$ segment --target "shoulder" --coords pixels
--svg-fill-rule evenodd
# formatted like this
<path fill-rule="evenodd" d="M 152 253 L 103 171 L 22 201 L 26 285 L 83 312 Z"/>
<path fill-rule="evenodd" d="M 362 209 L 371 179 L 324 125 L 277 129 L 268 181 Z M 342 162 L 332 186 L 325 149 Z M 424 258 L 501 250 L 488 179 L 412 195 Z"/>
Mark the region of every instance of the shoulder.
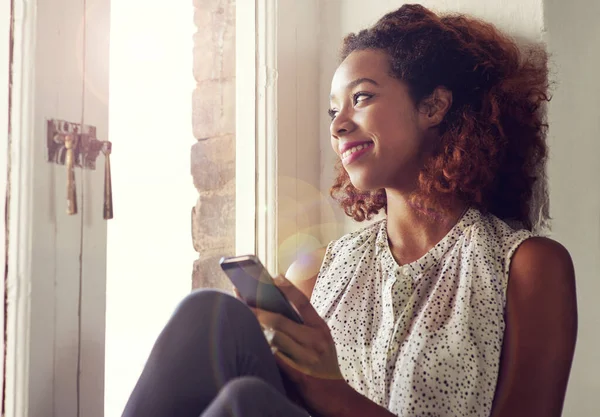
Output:
<path fill-rule="evenodd" d="M 352 250 L 357 249 L 370 244 L 374 244 L 377 237 L 383 225 L 385 225 L 385 218 L 384 220 L 380 220 L 352 232 L 346 234 L 337 240 L 333 241 L 329 246 L 329 252 L 333 254 L 342 249 Z"/>
<path fill-rule="evenodd" d="M 566 248 L 559 243 L 551 239 L 543 237 L 533 237 L 525 240 L 516 250 L 510 265 L 507 293 L 507 302 L 508 318 L 513 317 L 513 321 L 518 320 L 520 324 L 529 318 L 537 317 L 541 321 L 550 325 L 553 319 L 561 321 L 567 318 L 571 319 L 572 323 L 564 323 L 565 326 L 574 326 L 570 331 L 574 331 L 576 326 L 576 290 L 574 266 L 570 255 Z"/>
<path fill-rule="evenodd" d="M 574 292 L 575 286 L 575 276 L 573 263 L 570 254 L 564 246 L 554 240 L 543 237 L 532 237 L 523 241 L 515 251 L 509 270 L 509 286 L 516 287 L 536 298 L 552 295 L 557 292 L 566 294 L 562 291 Z"/>
<path fill-rule="evenodd" d="M 480 245 L 489 248 L 496 252 L 504 252 L 512 256 L 519 245 L 526 239 L 535 235 L 531 232 L 522 228 L 516 227 L 490 213 L 485 213 L 477 212 L 473 224 L 473 236 Z"/>
<path fill-rule="evenodd" d="M 508 284 L 510 272 L 516 253 L 521 246 L 525 244 L 525 252 L 529 252 L 530 246 L 533 243 L 529 240 L 535 239 L 533 245 L 537 245 L 535 235 L 531 232 L 525 229 L 511 226 L 506 222 L 490 213 L 485 214 L 478 212 L 471 231 L 468 235 L 468 242 L 478 254 L 484 255 L 488 263 L 492 262 L 497 273 L 503 277 L 501 281 L 502 291 L 505 292 Z M 523 249 L 521 252 L 517 258 L 522 258 Z"/>

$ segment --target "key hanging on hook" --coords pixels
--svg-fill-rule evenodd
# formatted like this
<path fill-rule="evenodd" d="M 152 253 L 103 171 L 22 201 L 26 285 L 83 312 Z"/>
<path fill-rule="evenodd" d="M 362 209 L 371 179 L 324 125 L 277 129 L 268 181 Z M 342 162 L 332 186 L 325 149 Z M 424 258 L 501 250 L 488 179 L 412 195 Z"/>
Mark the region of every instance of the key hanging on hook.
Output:
<path fill-rule="evenodd" d="M 77 135 L 66 135 L 64 142 L 66 150 L 66 156 L 65 161 L 67 172 L 67 215 L 76 215 L 78 210 L 77 205 L 77 199 L 75 177 L 74 166 L 75 162 L 74 149 L 76 147 L 77 139 Z"/>
<path fill-rule="evenodd" d="M 112 143 L 107 141 L 103 143 L 102 150 L 105 156 L 105 165 L 104 188 L 104 204 L 103 209 L 104 219 L 108 220 L 113 218 L 113 211 L 112 188 L 111 173 L 110 156 L 112 149 Z"/>

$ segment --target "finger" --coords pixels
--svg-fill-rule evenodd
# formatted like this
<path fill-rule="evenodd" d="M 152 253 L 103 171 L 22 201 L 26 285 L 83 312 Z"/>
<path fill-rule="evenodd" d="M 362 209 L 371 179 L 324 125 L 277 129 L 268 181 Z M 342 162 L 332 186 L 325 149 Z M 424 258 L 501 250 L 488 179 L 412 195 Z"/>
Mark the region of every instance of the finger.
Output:
<path fill-rule="evenodd" d="M 298 343 L 288 335 L 279 331 L 274 331 L 270 346 L 277 348 L 277 352 L 283 353 L 289 358 L 303 368 L 307 367 L 314 363 L 316 359 L 313 353 L 305 347 Z"/>
<path fill-rule="evenodd" d="M 274 278 L 274 281 L 277 286 L 284 294 L 288 299 L 296 308 L 306 324 L 309 325 L 314 325 L 321 324 L 323 321 L 314 308 L 307 297 L 294 285 L 282 275 L 280 275 Z"/>
<path fill-rule="evenodd" d="M 311 346 L 312 340 L 317 337 L 313 329 L 295 322 L 279 314 L 259 309 L 252 309 L 259 322 L 263 327 L 272 329 L 278 332 L 284 333 L 300 345 L 307 347 Z"/>
<path fill-rule="evenodd" d="M 310 369 L 299 364 L 285 354 L 279 351 L 277 351 L 274 356 L 277 364 L 279 368 L 283 373 L 287 375 L 290 380 L 296 384 L 302 384 L 303 380 L 305 381 L 307 376 L 312 376 L 312 373 Z"/>
<path fill-rule="evenodd" d="M 310 367 L 306 367 L 294 361 L 294 360 L 283 353 L 279 351 L 275 353 L 275 359 L 278 366 L 294 383 L 301 383 L 302 378 L 306 381 L 306 376 L 333 381 L 343 381 L 344 379 L 343 375 L 339 372 L 335 373 L 326 373 L 315 371 Z"/>
<path fill-rule="evenodd" d="M 287 375 L 290 380 L 295 383 L 298 383 L 302 375 L 306 375 L 306 372 L 299 368 L 301 367 L 297 364 L 290 358 L 282 352 L 276 351 L 274 357 L 279 368 L 283 373 Z"/>

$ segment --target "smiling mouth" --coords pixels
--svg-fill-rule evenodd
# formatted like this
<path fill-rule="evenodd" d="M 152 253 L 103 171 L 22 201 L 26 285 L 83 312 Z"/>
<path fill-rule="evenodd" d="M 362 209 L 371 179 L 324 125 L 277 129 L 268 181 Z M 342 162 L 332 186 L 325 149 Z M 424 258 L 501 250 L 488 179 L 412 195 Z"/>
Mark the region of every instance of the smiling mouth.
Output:
<path fill-rule="evenodd" d="M 342 160 L 347 158 L 353 154 L 362 150 L 370 147 L 373 146 L 373 142 L 365 142 L 345 151 L 341 156 Z"/>

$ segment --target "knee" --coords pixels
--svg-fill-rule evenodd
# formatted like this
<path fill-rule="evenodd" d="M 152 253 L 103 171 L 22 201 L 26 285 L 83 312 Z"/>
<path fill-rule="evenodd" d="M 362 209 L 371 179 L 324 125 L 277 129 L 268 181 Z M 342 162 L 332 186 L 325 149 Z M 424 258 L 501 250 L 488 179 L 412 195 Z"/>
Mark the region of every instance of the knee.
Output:
<path fill-rule="evenodd" d="M 201 318 L 214 317 L 225 312 L 232 312 L 238 317 L 246 314 L 251 313 L 245 304 L 233 296 L 222 291 L 210 289 L 205 289 L 192 292 L 183 299 L 175 310 L 174 317 L 180 320 L 192 320 L 196 322 Z"/>
<path fill-rule="evenodd" d="M 234 405 L 241 408 L 252 407 L 256 406 L 258 399 L 268 397 L 276 392 L 274 388 L 262 379 L 255 377 L 246 376 L 234 379 L 226 384 L 221 390 L 219 394 L 220 399 L 226 404 Z"/>

